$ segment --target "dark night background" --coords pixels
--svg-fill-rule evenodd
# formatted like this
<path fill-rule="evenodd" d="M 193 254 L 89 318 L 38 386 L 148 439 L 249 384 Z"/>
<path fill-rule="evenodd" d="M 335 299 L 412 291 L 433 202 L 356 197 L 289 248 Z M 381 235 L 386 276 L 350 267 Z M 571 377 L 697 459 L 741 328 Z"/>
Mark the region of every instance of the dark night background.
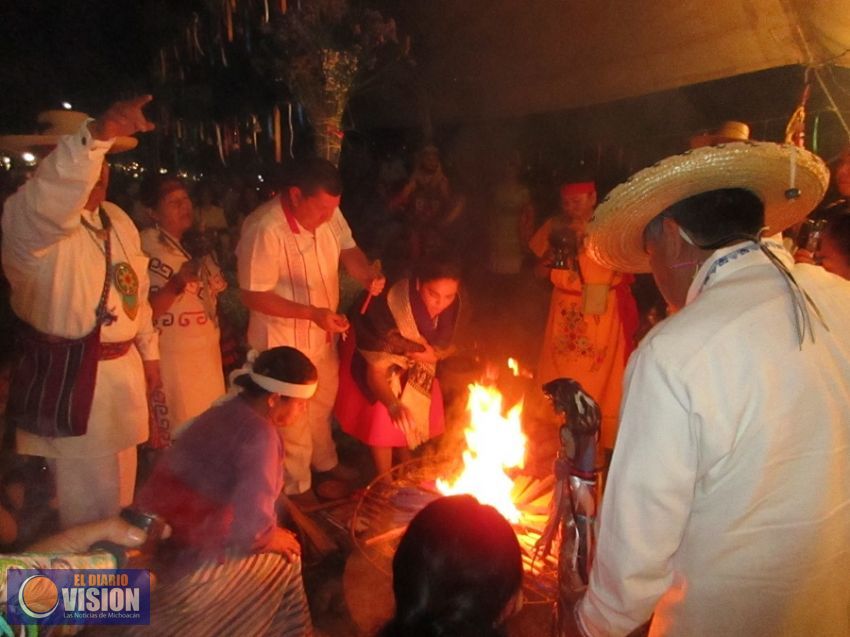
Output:
<path fill-rule="evenodd" d="M 60 101 L 68 101 L 78 110 L 98 111 L 115 96 L 147 89 L 147 70 L 155 44 L 165 33 L 163 22 L 153 19 L 161 3 L 138 0 L 52 0 L 6 0 L 0 21 L 0 47 L 3 63 L 0 72 L 0 125 L 4 131 L 24 125 L 40 110 L 59 107 Z M 190 2 L 174 2 L 173 6 L 189 6 Z"/>
<path fill-rule="evenodd" d="M 30 132 L 37 112 L 69 101 L 75 109 L 97 114 L 116 98 L 153 91 L 162 108 L 171 109 L 175 114 L 213 121 L 246 109 L 260 111 L 281 98 L 270 93 L 268 80 L 249 67 L 249 54 L 232 46 L 230 69 L 205 67 L 177 91 L 154 85 L 151 72 L 160 48 L 181 39 L 195 12 L 208 17 L 207 0 L 4 0 L 0 14 L 0 132 Z M 710 127 L 728 118 L 749 122 L 754 138 L 781 139 L 785 123 L 797 104 L 803 87 L 803 68 L 792 65 L 589 107 L 524 115 L 504 120 L 483 121 L 473 112 L 462 113 L 455 121 L 436 121 L 435 141 L 449 146 L 463 135 L 483 140 L 494 129 L 515 129 L 527 148 L 544 155 L 571 152 L 574 143 L 624 147 L 636 156 L 627 166 L 630 170 L 676 150 L 693 131 Z M 435 15 L 439 3 L 422 0 L 349 0 L 351 8 L 374 7 L 397 20 L 400 32 L 411 36 L 418 80 L 436 104 L 466 69 L 430 64 L 445 41 L 445 20 L 475 20 L 460 2 L 448 15 Z M 845 137 L 821 90 L 815 84 L 809 104 L 809 126 L 820 113 L 821 154 L 832 156 Z M 362 132 L 395 125 L 385 120 L 411 110 L 385 97 L 382 110 L 371 105 L 363 110 L 373 121 L 359 121 Z M 823 75 L 843 110 L 850 100 L 850 70 L 828 66 Z"/>

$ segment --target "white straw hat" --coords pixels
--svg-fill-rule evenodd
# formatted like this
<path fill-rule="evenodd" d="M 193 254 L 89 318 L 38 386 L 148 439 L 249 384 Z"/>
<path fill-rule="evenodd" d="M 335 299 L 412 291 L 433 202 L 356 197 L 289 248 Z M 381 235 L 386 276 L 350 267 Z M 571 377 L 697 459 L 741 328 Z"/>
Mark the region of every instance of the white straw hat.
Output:
<path fill-rule="evenodd" d="M 754 193 L 764 202 L 766 235 L 775 234 L 804 219 L 822 199 L 829 181 L 829 172 L 824 162 L 812 153 L 792 145 L 749 141 L 697 148 L 663 160 L 652 166 L 636 173 L 625 182 L 615 187 L 596 209 L 588 228 L 588 251 L 595 260 L 615 270 L 626 272 L 650 272 L 649 260 L 643 246 L 643 231 L 652 219 L 672 205 L 692 196 L 717 189 L 742 188 Z"/>
<path fill-rule="evenodd" d="M 0 135 L 0 149 L 9 152 L 18 152 L 29 151 L 39 147 L 51 147 L 56 145 L 62 136 L 77 133 L 85 120 L 89 117 L 86 113 L 66 110 L 48 110 L 40 113 L 37 118 L 41 132 L 37 134 L 9 135 Z M 138 141 L 135 137 L 127 136 L 117 137 L 109 151 L 110 154 L 124 152 L 137 147 Z"/>
<path fill-rule="evenodd" d="M 689 147 L 693 149 L 699 147 L 739 141 L 745 141 L 749 140 L 750 134 L 750 127 L 745 123 L 731 120 L 724 122 L 717 128 L 711 131 L 705 131 L 693 136 L 689 140 Z"/>

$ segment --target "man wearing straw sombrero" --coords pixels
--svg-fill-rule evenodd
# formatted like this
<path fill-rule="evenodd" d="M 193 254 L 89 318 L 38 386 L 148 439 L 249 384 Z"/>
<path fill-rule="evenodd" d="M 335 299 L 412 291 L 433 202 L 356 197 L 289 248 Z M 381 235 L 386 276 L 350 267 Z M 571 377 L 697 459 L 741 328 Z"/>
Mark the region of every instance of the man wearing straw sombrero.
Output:
<path fill-rule="evenodd" d="M 798 147 L 757 142 L 734 142 L 694 149 L 647 168 L 613 190 L 596 211 L 590 226 L 589 250 L 597 260 L 621 272 L 651 272 L 669 304 L 678 310 L 647 335 L 629 361 L 619 434 L 601 510 L 597 551 L 586 593 L 575 609 L 578 626 L 587 635 L 626 635 L 652 618 L 649 635 L 820 635 L 850 635 L 850 303 L 850 283 L 811 265 L 797 265 L 773 236 L 805 217 L 824 195 L 829 174 L 821 159 Z"/>
<path fill-rule="evenodd" d="M 148 302 L 147 257 L 142 252 L 136 227 L 122 210 L 105 200 L 108 177 L 105 153 L 133 148 L 137 142 L 129 135 L 154 129 L 142 111 L 150 96 L 114 103 L 100 118 L 91 121 L 83 113 L 51 112 L 43 120 L 49 129 L 38 135 L 11 135 L 0 137 L 0 149 L 13 150 L 55 147 L 41 162 L 33 177 L 6 201 L 2 220 L 2 264 L 11 286 L 11 306 L 20 322 L 17 338 L 20 350 L 12 374 L 6 419 L 16 428 L 17 453 L 46 457 L 55 477 L 60 521 L 63 528 L 111 516 L 132 501 L 136 470 L 136 445 L 148 439 L 146 388 L 158 385 L 158 345 Z"/>

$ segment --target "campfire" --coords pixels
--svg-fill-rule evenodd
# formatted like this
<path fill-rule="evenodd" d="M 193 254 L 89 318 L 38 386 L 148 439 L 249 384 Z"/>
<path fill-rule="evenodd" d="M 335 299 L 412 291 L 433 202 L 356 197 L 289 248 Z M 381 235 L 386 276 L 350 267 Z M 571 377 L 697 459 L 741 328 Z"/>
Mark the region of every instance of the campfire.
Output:
<path fill-rule="evenodd" d="M 554 555 L 543 557 L 534 551 L 546 524 L 555 480 L 552 473 L 541 479 L 522 473 L 525 464 L 527 440 L 521 426 L 523 405 L 522 400 L 505 411 L 504 397 L 490 377 L 486 383 L 470 383 L 466 408 L 468 420 L 464 430 L 465 448 L 461 454 L 460 470 L 457 456 L 450 458 L 424 457 L 394 468 L 390 480 L 376 480 L 367 490 L 356 511 L 352 531 L 356 543 L 375 566 L 388 573 L 395 547 L 410 518 L 429 502 L 440 495 L 468 494 L 500 511 L 513 525 L 523 553 L 526 595 L 529 601 L 549 601 L 554 598 L 557 586 L 557 561 Z M 514 380 L 528 378 L 515 360 L 507 362 Z"/>
<path fill-rule="evenodd" d="M 515 484 L 505 470 L 524 467 L 526 439 L 521 427 L 522 402 L 516 405 L 503 415 L 503 396 L 494 386 L 485 386 L 477 383 L 469 386 L 469 397 L 466 409 L 470 415 L 470 423 L 464 432 L 467 448 L 463 453 L 463 471 L 455 480 L 438 479 L 435 486 L 443 495 L 468 494 L 475 496 L 481 503 L 491 505 L 512 523 L 518 524 L 522 517 L 511 496 Z"/>

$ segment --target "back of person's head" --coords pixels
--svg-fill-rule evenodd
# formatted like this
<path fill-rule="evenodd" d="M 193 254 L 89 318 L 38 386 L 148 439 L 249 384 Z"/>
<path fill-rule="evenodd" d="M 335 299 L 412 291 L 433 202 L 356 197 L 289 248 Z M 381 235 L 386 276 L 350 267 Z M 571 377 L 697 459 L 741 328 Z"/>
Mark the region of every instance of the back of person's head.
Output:
<path fill-rule="evenodd" d="M 756 236 L 764 226 L 764 206 L 760 198 L 753 192 L 740 188 L 729 188 L 710 191 L 689 197 L 667 208 L 660 216 L 670 217 L 676 221 L 698 247 L 705 249 L 714 249 L 740 241 L 745 238 Z"/>
<path fill-rule="evenodd" d="M 332 196 L 339 196 L 342 192 L 342 181 L 338 169 L 330 162 L 321 158 L 314 157 L 298 160 L 289 165 L 282 166 L 276 173 L 276 180 L 281 191 L 286 192 L 289 188 L 298 187 L 304 196 L 312 196 L 321 190 Z"/>
<path fill-rule="evenodd" d="M 185 186 L 181 180 L 175 176 L 156 172 L 151 172 L 142 181 L 139 188 L 139 199 L 142 204 L 148 208 L 155 209 L 162 197 L 174 190 L 185 188 Z"/>
<path fill-rule="evenodd" d="M 318 377 L 317 369 L 307 356 L 298 350 L 288 346 L 278 346 L 265 351 L 259 354 L 252 364 L 252 371 L 258 374 L 272 378 L 279 381 L 300 385 L 308 384 L 317 381 Z M 245 374 L 235 378 L 234 382 L 241 386 L 248 397 L 258 397 L 270 393 L 252 380 L 249 375 Z"/>
<path fill-rule="evenodd" d="M 412 273 L 414 278 L 421 283 L 441 279 L 450 279 L 460 281 L 463 273 L 463 268 L 459 258 L 453 252 L 446 250 L 442 250 L 424 256 L 414 265 Z"/>
<path fill-rule="evenodd" d="M 506 608 L 520 589 L 523 573 L 520 548 L 514 531 L 508 522 L 493 507 L 482 505 L 469 495 L 442 497 L 427 506 L 414 517 L 400 543 L 393 561 L 393 584 L 396 606 L 395 616 L 380 633 L 381 637 L 456 637 L 497 635 Z"/>

